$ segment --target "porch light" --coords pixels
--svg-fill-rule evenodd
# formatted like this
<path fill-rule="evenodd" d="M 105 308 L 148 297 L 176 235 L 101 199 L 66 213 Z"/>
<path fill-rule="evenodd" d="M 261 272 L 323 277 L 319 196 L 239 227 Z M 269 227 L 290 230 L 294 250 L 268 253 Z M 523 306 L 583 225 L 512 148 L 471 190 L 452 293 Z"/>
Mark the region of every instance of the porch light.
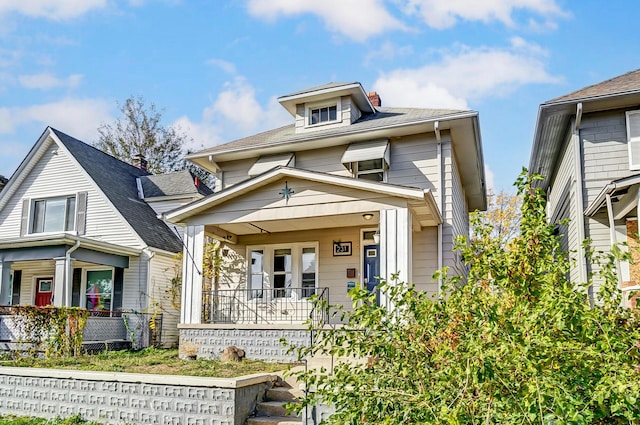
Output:
<path fill-rule="evenodd" d="M 379 230 L 376 230 L 376 231 L 373 236 L 374 243 L 378 244 L 380 241 L 380 235 Z"/>
<path fill-rule="evenodd" d="M 365 220 L 369 221 L 370 220 L 374 217 L 374 214 L 370 213 L 364 213 L 366 214 L 362 214 L 362 216 Z"/>

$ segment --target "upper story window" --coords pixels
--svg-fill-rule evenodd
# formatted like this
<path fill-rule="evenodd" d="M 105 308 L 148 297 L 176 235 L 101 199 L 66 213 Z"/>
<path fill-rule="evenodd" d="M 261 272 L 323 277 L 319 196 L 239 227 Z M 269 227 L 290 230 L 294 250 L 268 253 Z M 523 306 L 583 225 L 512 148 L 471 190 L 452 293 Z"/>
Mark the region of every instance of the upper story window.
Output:
<path fill-rule="evenodd" d="M 629 158 L 630 170 L 640 170 L 640 110 L 626 111 L 627 136 L 629 152 Z"/>
<path fill-rule="evenodd" d="M 354 166 L 354 175 L 356 178 L 380 182 L 386 181 L 386 169 L 384 160 L 381 158 L 377 159 L 367 160 L 356 162 Z"/>
<path fill-rule="evenodd" d="M 32 205 L 31 228 L 30 226 L 31 233 L 40 233 L 70 231 L 75 230 L 76 204 L 76 195 L 72 196 L 34 200 Z"/>
<path fill-rule="evenodd" d="M 20 235 L 47 233 L 74 232 L 79 235 L 84 235 L 86 224 L 87 192 L 79 192 L 73 195 L 53 197 L 49 198 L 23 199 L 22 208 L 20 230 Z"/>
<path fill-rule="evenodd" d="M 306 126 L 313 126 L 327 124 L 336 123 L 341 121 L 341 108 L 339 98 L 332 101 L 307 105 L 307 111 Z"/>
<path fill-rule="evenodd" d="M 386 182 L 387 178 L 386 174 L 389 167 L 390 156 L 389 141 L 385 139 L 382 140 L 354 143 L 348 146 L 342 158 L 342 162 L 345 167 L 350 170 L 354 178 L 362 179 L 380 182 Z"/>

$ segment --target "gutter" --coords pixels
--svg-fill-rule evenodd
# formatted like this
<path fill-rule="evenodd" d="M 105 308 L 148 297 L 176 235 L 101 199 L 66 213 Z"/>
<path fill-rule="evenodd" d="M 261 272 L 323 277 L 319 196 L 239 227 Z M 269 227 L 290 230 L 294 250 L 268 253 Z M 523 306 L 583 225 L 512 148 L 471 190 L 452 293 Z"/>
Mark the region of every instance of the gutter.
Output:
<path fill-rule="evenodd" d="M 438 204 L 439 213 L 444 217 L 444 188 L 443 169 L 442 146 L 441 135 L 439 125 L 439 121 L 434 122 L 434 130 L 437 143 L 438 173 L 440 185 Z M 437 227 L 437 267 L 439 271 L 443 270 L 443 219 L 441 219 Z M 437 287 L 438 298 L 441 294 L 442 282 L 442 276 L 440 272 L 438 276 Z"/>
<path fill-rule="evenodd" d="M 72 290 L 71 285 L 72 283 L 70 278 L 69 271 L 71 264 L 71 254 L 75 251 L 80 247 L 80 240 L 76 240 L 75 244 L 68 250 L 66 251 L 65 256 L 65 274 L 64 278 L 65 288 L 66 291 L 64 296 L 65 300 L 65 306 L 71 306 L 71 302 Z"/>
<path fill-rule="evenodd" d="M 585 239 L 585 221 L 584 210 L 583 187 L 583 180 L 581 160 L 580 126 L 582 117 L 583 108 L 581 102 L 576 105 L 576 116 L 572 136 L 571 135 L 574 146 L 574 186 L 576 199 L 578 240 L 580 241 L 578 248 L 578 255 L 579 261 L 578 266 L 579 270 L 580 282 L 587 283 L 587 271 L 585 254 L 584 249 L 582 244 Z M 590 297 L 593 296 L 593 288 L 590 286 L 588 290 Z"/>

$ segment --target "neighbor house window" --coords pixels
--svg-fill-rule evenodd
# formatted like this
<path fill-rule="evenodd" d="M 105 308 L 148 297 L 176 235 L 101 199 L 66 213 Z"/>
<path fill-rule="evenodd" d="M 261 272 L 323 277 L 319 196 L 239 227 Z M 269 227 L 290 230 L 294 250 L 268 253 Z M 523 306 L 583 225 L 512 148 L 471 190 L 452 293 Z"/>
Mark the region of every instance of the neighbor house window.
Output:
<path fill-rule="evenodd" d="M 76 196 L 68 196 L 70 197 L 48 198 L 49 199 L 34 200 L 32 205 L 31 226 L 31 233 L 41 233 L 52 232 L 71 231 L 75 229 L 76 203 Z"/>
<path fill-rule="evenodd" d="M 88 270 L 86 277 L 86 292 L 85 305 L 88 310 L 112 310 L 113 288 L 113 270 Z"/>
<path fill-rule="evenodd" d="M 268 245 L 260 247 L 250 247 L 248 256 L 250 263 L 248 268 L 251 293 L 250 298 L 305 298 L 314 294 L 317 286 L 317 243 L 296 243 L 283 245 Z"/>

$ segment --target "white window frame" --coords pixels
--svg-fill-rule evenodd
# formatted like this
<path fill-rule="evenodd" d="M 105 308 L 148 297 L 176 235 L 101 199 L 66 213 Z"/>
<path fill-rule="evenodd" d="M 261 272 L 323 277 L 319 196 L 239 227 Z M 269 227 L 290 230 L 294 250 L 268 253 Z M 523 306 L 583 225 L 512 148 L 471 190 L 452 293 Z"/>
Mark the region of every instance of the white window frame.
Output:
<path fill-rule="evenodd" d="M 73 194 L 68 194 L 56 196 L 32 198 L 29 203 L 28 228 L 28 234 L 40 235 L 64 233 L 75 233 L 77 228 L 78 197 L 77 192 Z M 41 232 L 35 231 L 36 220 L 35 215 L 35 208 L 36 202 L 43 202 L 53 201 L 56 200 L 65 200 L 65 225 L 62 230 L 46 231 Z M 74 208 L 72 212 L 67 210 L 68 202 L 69 197 L 74 199 Z M 73 217 L 73 225 L 71 229 L 66 229 L 66 223 L 70 215 Z M 45 210 L 45 221 L 46 219 L 46 208 Z"/>
<path fill-rule="evenodd" d="M 250 286 L 252 273 L 250 261 L 251 261 L 251 251 L 263 250 L 263 273 L 267 274 L 269 281 L 269 285 L 264 287 L 264 289 L 274 290 L 279 288 L 273 288 L 274 276 L 274 263 L 273 265 L 274 252 L 279 249 L 291 249 L 291 256 L 292 260 L 291 269 L 291 288 L 302 289 L 302 256 L 304 248 L 313 248 L 315 251 L 315 283 L 314 288 L 317 289 L 319 281 L 319 245 L 316 240 L 315 242 L 307 242 L 285 243 L 257 245 L 247 246 L 246 250 L 247 266 L 247 281 Z M 289 291 L 289 296 L 281 297 L 276 297 L 285 299 L 298 297 L 296 291 Z M 247 289 L 255 290 L 260 288 L 253 288 L 248 286 Z M 249 298 L 254 298 L 251 294 Z M 307 297 L 299 297 L 303 299 Z"/>
<path fill-rule="evenodd" d="M 111 276 L 112 283 L 110 303 L 108 311 L 113 311 L 113 306 L 115 283 L 115 267 L 99 266 L 90 267 L 82 268 L 81 278 L 80 293 L 80 308 L 87 308 L 86 299 L 87 295 L 88 273 L 92 271 L 111 271 Z M 94 311 L 100 311 L 99 309 Z"/>
<path fill-rule="evenodd" d="M 305 127 L 309 128 L 332 124 L 340 123 L 342 122 L 341 105 L 341 98 L 335 98 L 330 100 L 326 101 L 311 103 L 305 105 Z M 311 119 L 312 111 L 316 109 L 328 108 L 335 106 L 336 108 L 336 119 L 334 120 L 322 121 L 315 124 L 311 124 Z"/>
<path fill-rule="evenodd" d="M 626 111 L 626 119 L 627 141 L 628 146 L 629 168 L 631 170 L 640 170 L 640 110 L 635 110 L 631 111 Z M 631 122 L 633 116 L 637 123 L 635 127 L 639 128 L 638 134 L 632 135 Z M 634 163 L 632 144 L 634 146 L 637 153 L 636 163 Z"/>

